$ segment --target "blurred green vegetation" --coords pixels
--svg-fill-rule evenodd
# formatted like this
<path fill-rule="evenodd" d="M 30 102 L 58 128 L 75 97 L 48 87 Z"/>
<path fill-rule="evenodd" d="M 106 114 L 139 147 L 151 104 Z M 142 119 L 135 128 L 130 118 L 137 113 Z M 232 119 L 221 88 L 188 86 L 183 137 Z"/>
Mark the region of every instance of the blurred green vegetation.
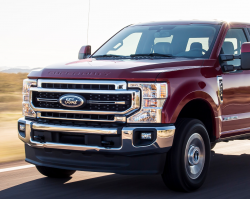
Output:
<path fill-rule="evenodd" d="M 0 113 L 4 111 L 5 112 L 20 111 L 21 114 L 22 108 L 22 91 L 23 79 L 27 78 L 28 73 L 16 73 L 18 74 L 12 73 L 1 73 L 0 71 Z"/>
<path fill-rule="evenodd" d="M 23 79 L 27 78 L 28 73 L 16 73 L 18 74 L 12 73 L 1 73 L 0 71 L 0 92 L 1 94 L 6 93 L 18 92 L 22 92 L 22 89 Z"/>
<path fill-rule="evenodd" d="M 18 74 L 10 73 L 0 73 L 0 137 L 1 135 L 0 144 L 0 162 L 6 162 L 24 159 L 24 144 L 18 139 L 17 130 L 17 122 L 18 118 L 22 117 L 22 91 L 23 79 L 27 78 L 28 73 L 16 73 Z"/>

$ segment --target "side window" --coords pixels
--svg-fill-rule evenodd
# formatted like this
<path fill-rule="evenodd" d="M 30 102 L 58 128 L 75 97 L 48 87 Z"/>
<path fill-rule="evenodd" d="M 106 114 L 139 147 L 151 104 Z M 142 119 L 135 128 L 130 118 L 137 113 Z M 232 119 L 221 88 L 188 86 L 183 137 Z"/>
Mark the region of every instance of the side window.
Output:
<path fill-rule="evenodd" d="M 247 41 L 245 34 L 243 30 L 244 29 L 229 29 L 226 36 L 222 47 L 222 51 L 224 54 L 228 54 L 239 55 L 241 54 L 241 45 L 245 42 Z M 226 62 L 230 65 L 234 65 L 236 66 L 240 65 L 240 60 L 235 60 L 233 61 Z"/>
<path fill-rule="evenodd" d="M 250 28 L 248 28 L 249 33 L 250 35 Z"/>

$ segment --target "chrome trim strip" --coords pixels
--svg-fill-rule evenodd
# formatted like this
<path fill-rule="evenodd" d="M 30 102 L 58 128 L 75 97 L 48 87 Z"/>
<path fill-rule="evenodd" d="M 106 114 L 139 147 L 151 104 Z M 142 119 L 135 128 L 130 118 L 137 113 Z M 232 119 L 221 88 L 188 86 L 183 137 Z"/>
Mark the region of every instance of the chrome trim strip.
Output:
<path fill-rule="evenodd" d="M 37 112 L 37 111 L 42 112 L 48 112 L 67 113 L 87 114 L 91 113 L 92 114 L 111 114 L 124 115 L 129 114 L 139 109 L 140 107 L 140 91 L 139 89 L 123 90 L 115 91 L 109 90 L 102 90 L 104 91 L 97 90 L 97 92 L 94 91 L 96 90 L 87 91 L 89 90 L 85 90 L 65 89 L 58 89 L 58 90 L 39 88 L 31 88 L 30 91 L 30 105 L 33 110 Z M 121 94 L 131 94 L 131 98 L 132 102 L 131 107 L 126 110 L 121 112 L 119 111 L 99 111 L 87 110 L 89 111 L 84 110 L 80 110 L 56 109 L 42 108 L 38 108 L 33 105 L 32 98 L 32 91 L 45 92 L 57 92 L 76 93 L 94 93 Z"/>
<path fill-rule="evenodd" d="M 59 102 L 59 100 L 57 99 L 53 99 L 41 98 L 37 98 L 37 101 L 46 102 Z"/>
<path fill-rule="evenodd" d="M 226 117 L 223 116 L 223 120 L 221 121 L 227 121 L 238 120 L 238 116 L 234 116 Z"/>
<path fill-rule="evenodd" d="M 222 116 L 215 117 L 217 120 L 217 118 L 221 120 L 222 122 Z"/>
<path fill-rule="evenodd" d="M 227 115 L 222 116 L 222 120 L 223 122 L 235 120 L 248 119 L 250 119 L 250 112 L 246 112 L 248 113 L 241 113 L 237 114 Z"/>
<path fill-rule="evenodd" d="M 75 94 L 79 93 L 82 94 L 86 93 L 95 94 L 129 94 L 132 92 L 129 90 L 117 90 L 119 91 L 113 90 L 89 90 L 73 89 L 51 89 L 45 88 L 31 87 L 30 91 L 45 92 L 60 93 Z"/>
<path fill-rule="evenodd" d="M 127 102 L 123 101 L 103 101 L 91 100 L 87 100 L 87 103 L 90 104 L 124 104 Z"/>
<path fill-rule="evenodd" d="M 42 88 L 42 83 L 62 84 L 94 84 L 111 85 L 115 85 L 115 90 L 125 90 L 127 89 L 127 85 L 126 81 L 114 81 L 96 80 L 65 80 L 47 79 L 38 79 L 38 83 L 37 84 L 39 88 Z M 60 90 L 64 90 L 62 89 L 57 89 Z M 72 89 L 67 89 L 70 90 Z M 93 91 L 92 89 L 91 92 Z M 101 91 L 103 90 L 98 90 Z"/>
<path fill-rule="evenodd" d="M 70 150 L 87 151 L 92 150 L 96 151 L 107 150 L 115 150 L 115 151 L 123 149 L 121 148 L 123 147 L 117 148 L 109 148 L 94 146 L 83 145 L 65 144 L 60 144 L 49 142 L 44 143 L 42 144 L 39 142 L 33 141 L 32 139 L 32 144 L 31 146 L 39 148 L 43 148 L 60 149 Z"/>
<path fill-rule="evenodd" d="M 114 135 L 118 134 L 117 132 L 117 128 L 99 128 L 81 127 L 67 126 L 59 125 L 55 125 L 43 124 L 33 123 L 32 128 L 32 129 L 37 130 L 48 131 L 65 132 L 82 133 L 99 134 L 110 134 Z"/>
<path fill-rule="evenodd" d="M 229 115 L 225 115 L 216 117 L 214 117 L 219 119 L 223 122 L 225 122 L 234 120 L 249 119 L 250 119 L 250 112 L 246 112 L 248 113 L 242 113 Z"/>
<path fill-rule="evenodd" d="M 81 119 L 69 118 L 53 117 L 41 116 L 41 112 L 37 112 L 37 118 L 50 119 L 66 120 L 80 121 L 101 122 L 126 122 L 126 117 L 121 117 L 123 116 L 118 117 L 116 116 L 115 115 L 114 120 L 103 120 L 87 119 Z"/>

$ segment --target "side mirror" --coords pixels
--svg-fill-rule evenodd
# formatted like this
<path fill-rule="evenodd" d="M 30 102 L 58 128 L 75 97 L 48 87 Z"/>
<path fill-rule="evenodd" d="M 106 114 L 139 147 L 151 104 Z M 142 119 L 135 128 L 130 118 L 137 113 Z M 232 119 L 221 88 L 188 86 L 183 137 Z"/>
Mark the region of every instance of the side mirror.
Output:
<path fill-rule="evenodd" d="M 225 54 L 221 54 L 220 57 L 220 58 L 222 62 L 231 61 L 235 59 L 236 59 L 234 55 Z"/>
<path fill-rule="evenodd" d="M 241 55 L 235 55 L 225 54 L 221 54 L 220 57 L 221 62 L 223 62 L 221 65 L 223 71 L 225 72 L 229 72 L 237 70 L 240 70 L 241 68 L 241 66 L 228 65 L 224 62 L 230 61 L 232 61 L 236 59 L 241 59 Z"/>
<path fill-rule="evenodd" d="M 82 46 L 80 50 L 78 55 L 78 59 L 84 59 L 88 58 L 91 54 L 91 46 L 89 45 L 85 45 L 87 46 Z"/>
<path fill-rule="evenodd" d="M 250 42 L 247 42 L 242 44 L 241 53 L 241 66 L 242 70 L 250 70 Z"/>

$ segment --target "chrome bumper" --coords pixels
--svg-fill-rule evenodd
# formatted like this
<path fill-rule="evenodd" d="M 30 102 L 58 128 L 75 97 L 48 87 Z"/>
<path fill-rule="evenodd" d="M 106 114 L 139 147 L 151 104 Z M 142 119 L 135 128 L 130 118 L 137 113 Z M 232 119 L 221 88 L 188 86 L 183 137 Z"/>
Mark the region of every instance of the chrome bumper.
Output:
<path fill-rule="evenodd" d="M 21 140 L 28 145 L 32 147 L 39 148 L 64 149 L 69 150 L 88 151 L 99 151 L 123 153 L 138 152 L 149 151 L 153 151 L 157 149 L 168 149 L 172 146 L 175 130 L 175 126 L 153 127 L 123 127 L 121 131 L 117 128 L 112 128 L 104 127 L 100 128 L 88 127 L 83 127 L 67 126 L 57 125 L 41 124 L 28 120 L 23 119 L 25 118 L 20 118 L 17 123 L 22 123 L 26 125 L 25 132 L 25 137 L 18 131 L 18 136 L 20 140 Z M 122 144 L 120 148 L 113 148 L 93 146 L 81 145 L 67 144 L 48 142 L 42 143 L 32 140 L 31 136 L 32 130 L 36 130 L 56 132 L 65 132 L 70 133 L 68 132 L 83 134 L 81 133 L 109 135 L 113 135 L 121 133 L 122 140 Z M 134 146 L 133 141 L 133 134 L 134 130 L 139 128 L 156 130 L 157 139 L 151 144 L 146 146 Z"/>

